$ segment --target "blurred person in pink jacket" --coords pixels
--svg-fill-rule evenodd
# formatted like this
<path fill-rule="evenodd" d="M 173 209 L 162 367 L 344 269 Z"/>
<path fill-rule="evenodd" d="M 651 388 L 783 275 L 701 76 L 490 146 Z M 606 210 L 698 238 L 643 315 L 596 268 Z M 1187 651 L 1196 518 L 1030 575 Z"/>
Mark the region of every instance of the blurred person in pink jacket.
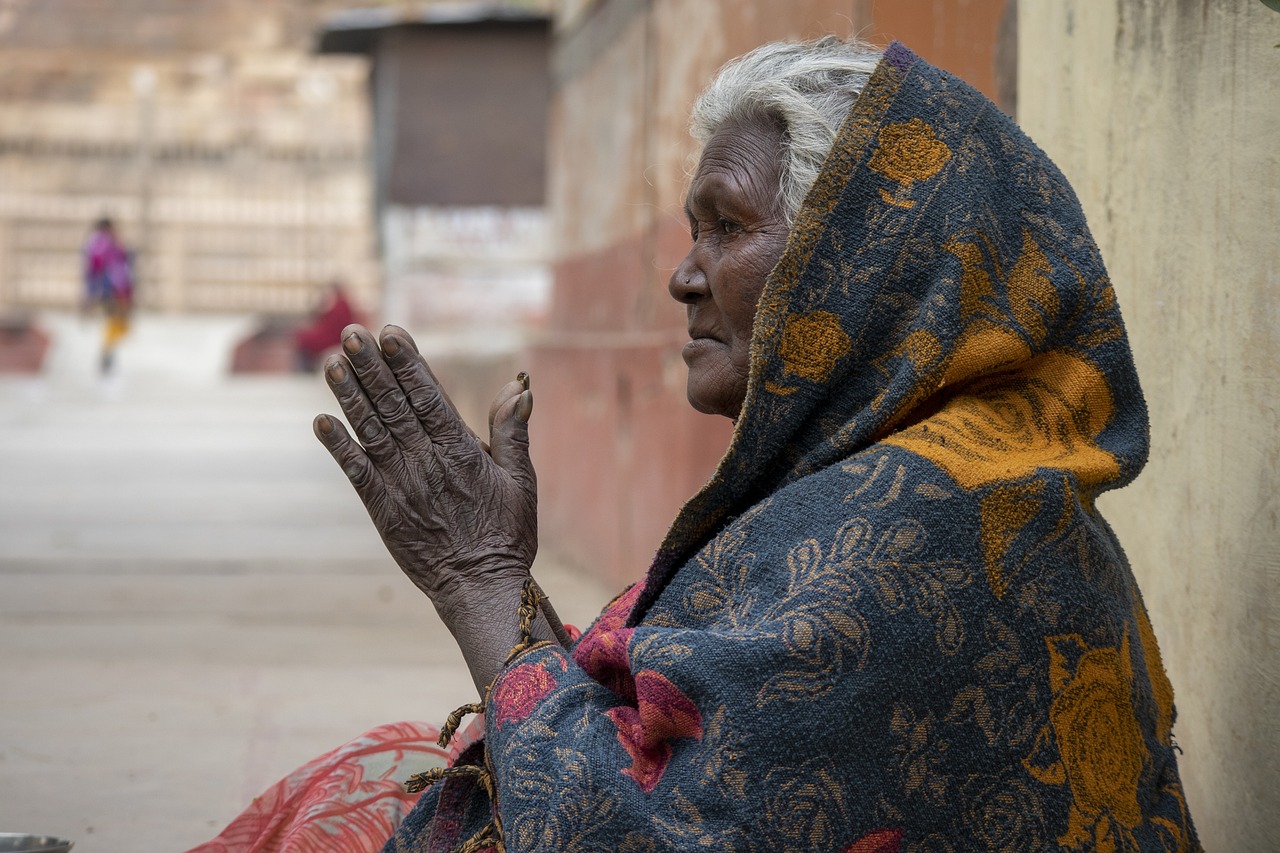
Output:
<path fill-rule="evenodd" d="M 90 308 L 101 306 L 106 318 L 100 363 L 102 373 L 108 374 L 113 366 L 115 350 L 128 331 L 134 292 L 134 282 L 130 255 L 118 239 L 111 219 L 105 217 L 98 220 L 84 247 L 84 277 L 86 306 Z"/>

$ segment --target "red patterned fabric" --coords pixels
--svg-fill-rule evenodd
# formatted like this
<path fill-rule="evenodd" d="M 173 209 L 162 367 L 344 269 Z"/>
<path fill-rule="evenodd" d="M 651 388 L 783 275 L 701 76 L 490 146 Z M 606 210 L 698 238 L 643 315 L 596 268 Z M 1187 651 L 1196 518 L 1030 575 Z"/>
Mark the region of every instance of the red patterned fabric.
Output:
<path fill-rule="evenodd" d="M 438 728 L 421 722 L 400 722 L 380 726 L 297 769 L 260 796 L 217 837 L 188 853 L 314 853 L 336 851 L 347 853 L 377 853 L 421 795 L 406 793 L 402 783 L 412 775 L 452 762 L 464 749 L 483 735 L 483 717 L 454 738 L 449 750 L 437 747 Z"/>
<path fill-rule="evenodd" d="M 401 722 L 381 725 L 292 772 L 261 795 L 216 838 L 187 852 L 191 853 L 378 853 L 422 795 L 406 793 L 402 784 L 411 776 L 441 766 L 452 766 L 461 755 L 485 736 L 485 715 L 480 713 L 454 735 L 447 750 L 438 747 L 439 728 L 422 722 Z M 554 678 L 539 665 L 520 689 L 506 688 L 506 705 L 499 712 L 499 721 L 527 714 L 526 706 L 554 687 Z M 564 625 L 572 641 L 582 634 L 574 625 Z"/>
<path fill-rule="evenodd" d="M 509 676 L 501 685 L 495 688 L 492 699 L 496 711 L 495 725 L 500 728 L 506 723 L 520 721 L 528 716 L 539 701 L 556 688 L 555 676 L 541 664 L 515 666 Z"/>
<path fill-rule="evenodd" d="M 846 848 L 844 853 L 898 853 L 901 845 L 902 833 L 900 829 L 881 829 L 873 832 L 863 837 Z"/>
<path fill-rule="evenodd" d="M 625 627 L 627 618 L 643 590 L 643 581 L 632 586 L 608 605 L 590 629 L 573 648 L 573 659 L 594 679 L 607 687 L 620 697 L 630 702 L 637 701 L 635 679 L 630 668 L 630 658 L 627 650 L 634 630 Z"/>
<path fill-rule="evenodd" d="M 632 767 L 621 769 L 622 773 L 635 779 L 641 790 L 649 794 L 661 779 L 672 756 L 671 741 L 680 738 L 703 739 L 703 725 L 700 712 L 684 693 L 662 674 L 650 669 L 637 672 L 634 679 L 637 707 L 622 705 L 608 710 L 606 714 L 617 727 L 617 740 L 632 759 Z"/>

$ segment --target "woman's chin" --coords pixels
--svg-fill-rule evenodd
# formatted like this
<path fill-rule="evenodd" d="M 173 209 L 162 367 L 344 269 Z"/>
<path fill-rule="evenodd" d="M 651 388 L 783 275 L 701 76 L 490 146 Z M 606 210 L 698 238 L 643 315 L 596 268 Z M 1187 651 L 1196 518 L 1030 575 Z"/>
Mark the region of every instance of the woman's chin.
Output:
<path fill-rule="evenodd" d="M 719 415 L 723 413 L 719 409 L 696 396 L 691 390 L 687 396 L 690 406 L 699 413 L 711 415 Z"/>
<path fill-rule="evenodd" d="M 690 405 L 700 413 L 723 416 L 732 419 L 736 419 L 741 409 L 745 389 L 740 390 L 734 387 L 727 387 L 726 383 L 715 381 L 716 375 L 706 375 L 691 365 L 687 387 L 687 398 Z"/>

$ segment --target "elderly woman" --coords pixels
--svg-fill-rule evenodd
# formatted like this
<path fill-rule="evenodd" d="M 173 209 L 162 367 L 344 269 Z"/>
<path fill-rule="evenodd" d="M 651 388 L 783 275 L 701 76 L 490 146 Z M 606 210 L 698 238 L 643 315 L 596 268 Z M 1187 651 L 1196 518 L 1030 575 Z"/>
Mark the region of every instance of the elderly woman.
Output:
<path fill-rule="evenodd" d="M 351 329 L 325 373 L 357 439 L 329 415 L 316 418 L 315 431 L 351 480 L 391 552 L 456 636 L 481 695 L 485 733 L 448 767 L 415 778 L 426 791 L 385 848 L 390 851 L 503 848 L 511 851 L 721 849 L 770 851 L 1197 850 L 1174 756 L 1172 692 L 1133 576 L 1095 498 L 1135 477 L 1147 454 L 1147 416 L 1113 291 L 1076 199 L 1062 175 L 1010 120 L 975 90 L 895 43 L 885 51 L 828 38 L 812 44 L 769 44 L 728 65 L 695 105 L 693 129 L 704 148 L 685 203 L 693 246 L 670 278 L 670 294 L 688 309 L 688 399 L 697 410 L 735 420 L 733 439 L 713 478 L 679 513 L 644 580 L 626 591 L 571 645 L 529 574 L 536 546 L 535 479 L 527 452 L 532 396 L 526 382 L 511 382 L 494 401 L 487 447 L 460 423 L 405 331 Z"/>

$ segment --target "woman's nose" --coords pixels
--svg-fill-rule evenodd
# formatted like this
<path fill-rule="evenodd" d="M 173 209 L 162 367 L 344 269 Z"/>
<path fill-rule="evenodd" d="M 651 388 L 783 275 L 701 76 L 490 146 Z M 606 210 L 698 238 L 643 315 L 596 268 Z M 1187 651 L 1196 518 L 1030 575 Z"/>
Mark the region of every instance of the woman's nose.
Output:
<path fill-rule="evenodd" d="M 696 301 L 705 294 L 705 277 L 692 261 L 692 250 L 676 268 L 669 279 L 668 288 L 673 299 L 683 304 L 690 304 Z"/>

